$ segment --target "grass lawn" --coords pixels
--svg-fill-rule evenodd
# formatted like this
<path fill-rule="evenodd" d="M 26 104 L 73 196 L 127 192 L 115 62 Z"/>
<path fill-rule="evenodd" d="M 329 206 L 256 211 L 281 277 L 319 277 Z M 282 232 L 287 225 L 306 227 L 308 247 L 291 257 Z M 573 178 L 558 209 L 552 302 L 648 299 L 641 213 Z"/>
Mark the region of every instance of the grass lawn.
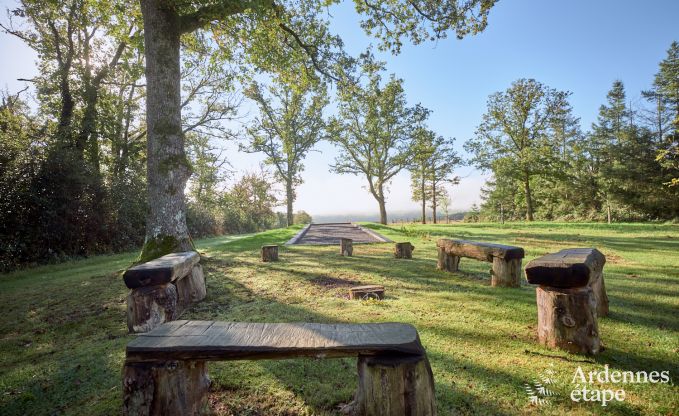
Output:
<path fill-rule="evenodd" d="M 624 371 L 669 371 L 676 384 L 679 380 L 679 226 L 654 224 L 467 224 L 394 227 L 368 225 L 396 241 L 411 241 L 416 247 L 413 260 L 394 260 L 391 244 L 354 245 L 354 258 L 339 257 L 337 247 L 282 246 L 278 263 L 260 263 L 259 247 L 264 244 L 282 244 L 299 230 L 300 226 L 238 238 L 220 237 L 196 242 L 203 257 L 208 289 L 207 299 L 184 313 L 183 319 L 286 322 L 409 322 L 417 327 L 433 368 L 439 415 L 460 414 L 654 414 L 679 415 L 679 387 L 673 384 L 595 384 L 593 388 L 625 389 L 626 399 L 603 407 L 595 403 L 575 403 L 570 400 L 571 380 L 578 366 L 586 371 L 609 369 Z M 0 276 L 0 415 L 58 414 L 103 415 L 121 414 L 121 373 L 125 344 L 130 340 L 125 323 L 125 288 L 120 273 L 134 260 L 135 252 L 35 268 Z M 493 288 L 488 284 L 490 264 L 462 258 L 459 274 L 437 271 L 435 241 L 442 236 L 520 245 L 526 249 L 528 259 L 567 247 L 596 247 L 606 255 L 605 276 L 611 315 L 598 321 L 606 350 L 594 359 L 546 349 L 536 343 L 535 288 L 525 285 L 518 289 Z M 211 405 L 218 415 L 334 415 L 339 404 L 350 400 L 356 384 L 355 359 L 301 360 L 209 363 L 212 382 Z M 555 394 L 546 405 L 531 405 L 524 386 L 550 371 Z M 361 283 L 385 285 L 388 297 L 382 301 L 349 301 L 346 297 L 347 287 Z"/>

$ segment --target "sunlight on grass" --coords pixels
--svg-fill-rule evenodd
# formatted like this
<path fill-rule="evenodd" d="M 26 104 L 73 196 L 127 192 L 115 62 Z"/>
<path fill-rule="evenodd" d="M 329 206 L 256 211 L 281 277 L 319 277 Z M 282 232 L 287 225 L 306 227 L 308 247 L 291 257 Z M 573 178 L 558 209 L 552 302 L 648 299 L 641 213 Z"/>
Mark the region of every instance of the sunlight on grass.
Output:
<path fill-rule="evenodd" d="M 195 242 L 206 271 L 208 297 L 185 312 L 182 318 L 262 322 L 409 322 L 417 327 L 435 373 L 438 414 L 672 414 L 679 406 L 679 389 L 672 385 L 626 384 L 627 400 L 604 407 L 573 403 L 568 397 L 567 383 L 578 365 L 588 372 L 606 365 L 619 370 L 669 370 L 675 380 L 679 373 L 679 226 L 659 224 L 518 224 L 429 225 L 412 227 L 367 225 L 395 241 L 411 241 L 416 247 L 413 260 L 394 260 L 391 244 L 354 245 L 354 258 L 339 257 L 337 246 L 281 246 L 279 263 L 261 263 L 258 249 L 265 244 L 283 244 L 299 230 L 300 226 L 252 235 L 211 238 Z M 0 311 L 4 318 L 0 326 L 0 414 L 119 414 L 121 404 L 120 373 L 126 343 L 130 340 L 125 323 L 125 288 L 119 275 L 135 258 L 136 252 L 28 269 L 0 277 Z M 459 274 L 436 271 L 436 239 L 444 236 L 524 246 L 528 259 L 567 247 L 597 247 L 609 258 L 604 270 L 611 312 L 598 322 L 606 350 L 594 359 L 542 348 L 536 343 L 536 312 L 534 288 L 526 285 L 513 289 L 492 288 L 489 283 L 489 264 L 463 258 Z M 356 385 L 356 365 L 353 359 L 300 360 L 210 363 L 212 409 L 220 415 L 335 415 L 339 404 L 350 400 Z M 523 385 L 551 367 L 562 383 L 554 387 L 558 395 L 548 407 L 530 406 Z M 383 301 L 348 301 L 347 288 L 359 284 L 384 284 L 387 296 Z"/>

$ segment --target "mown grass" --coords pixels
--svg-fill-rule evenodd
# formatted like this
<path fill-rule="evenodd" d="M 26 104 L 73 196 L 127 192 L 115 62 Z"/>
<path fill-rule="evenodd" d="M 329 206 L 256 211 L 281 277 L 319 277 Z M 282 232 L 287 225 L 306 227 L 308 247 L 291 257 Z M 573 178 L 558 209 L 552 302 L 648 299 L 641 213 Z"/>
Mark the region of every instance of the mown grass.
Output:
<path fill-rule="evenodd" d="M 185 312 L 183 318 L 246 321 L 374 322 L 395 321 L 412 323 L 417 327 L 435 373 L 438 414 L 678 414 L 679 388 L 673 384 L 624 384 L 627 400 L 604 407 L 591 403 L 574 403 L 569 399 L 571 378 L 579 365 L 584 371 L 601 370 L 607 363 L 612 371 L 669 370 L 674 381 L 679 377 L 679 225 L 642 224 L 519 224 L 474 224 L 399 226 L 368 225 L 395 241 L 411 241 L 416 247 L 413 260 L 394 260 L 391 244 L 355 245 L 353 258 L 339 257 L 337 247 L 282 246 L 279 263 L 260 263 L 259 246 L 284 242 L 297 232 L 297 227 L 233 239 L 215 238 L 196 242 L 207 272 L 208 298 Z M 137 255 L 130 253 L 25 270 L 0 277 L 0 414 L 120 414 L 121 399 L 120 376 L 125 344 L 130 340 L 125 323 L 125 289 L 119 274 Z M 612 312 L 598 322 L 606 350 L 597 357 L 582 357 L 543 348 L 535 342 L 536 312 L 534 288 L 501 289 L 489 287 L 489 264 L 463 258 L 460 273 L 446 273 L 435 270 L 435 240 L 442 236 L 506 243 L 525 247 L 528 259 L 566 247 L 598 247 L 609 259 L 604 273 Z M 347 359 L 303 360 L 210 363 L 211 405 L 217 415 L 337 415 L 337 405 L 350 400 L 356 385 L 355 360 Z M 549 405 L 530 405 L 524 386 L 548 370 L 553 370 L 557 381 Z M 346 287 L 360 283 L 383 284 L 388 290 L 384 301 L 348 301 Z M 621 388 L 606 383 L 603 388 Z"/>

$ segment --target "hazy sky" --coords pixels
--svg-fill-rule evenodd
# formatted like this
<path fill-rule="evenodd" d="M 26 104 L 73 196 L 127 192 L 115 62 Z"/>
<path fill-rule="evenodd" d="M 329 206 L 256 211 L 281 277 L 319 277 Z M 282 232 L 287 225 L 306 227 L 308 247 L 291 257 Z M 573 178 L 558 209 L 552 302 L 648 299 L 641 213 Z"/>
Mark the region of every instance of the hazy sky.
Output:
<path fill-rule="evenodd" d="M 491 11 L 488 28 L 482 34 L 462 40 L 451 39 L 414 46 L 406 45 L 399 56 L 379 55 L 387 64 L 388 71 L 405 80 L 405 88 L 410 104 L 420 103 L 433 111 L 429 124 L 439 134 L 454 138 L 461 154 L 463 142 L 471 137 L 485 110 L 486 98 L 493 92 L 506 89 L 516 78 L 534 78 L 554 88 L 573 92 L 571 102 L 584 130 L 589 128 L 613 81 L 620 78 L 625 84 L 630 100 L 641 104 L 640 91 L 650 86 L 659 61 L 663 59 L 671 42 L 679 39 L 679 1 L 588 1 L 502 0 Z M 329 173 L 328 168 L 336 153 L 331 145 L 322 142 L 306 161 L 305 183 L 299 188 L 295 209 L 304 209 L 313 215 L 353 212 L 377 212 L 377 205 L 364 187 L 365 179 Z M 24 86 L 15 79 L 35 74 L 35 55 L 17 40 L 2 33 L 0 37 L 0 56 L 4 57 L 0 69 L 0 85 L 14 91 Z M 372 41 L 362 33 L 350 1 L 332 10 L 334 31 L 342 36 L 350 53 L 359 54 Z M 482 174 L 469 167 L 460 167 L 456 173 L 463 177 L 461 184 L 450 189 L 454 210 L 466 209 L 479 200 L 479 192 L 484 180 Z M 387 202 L 387 211 L 417 210 L 417 203 L 411 201 L 408 174 L 402 173 L 393 180 Z M 237 170 L 257 170 L 261 157 L 237 153 L 235 145 L 223 144 L 230 150 L 229 159 Z M 2 10 L 13 5 L 13 1 L 1 0 Z"/>

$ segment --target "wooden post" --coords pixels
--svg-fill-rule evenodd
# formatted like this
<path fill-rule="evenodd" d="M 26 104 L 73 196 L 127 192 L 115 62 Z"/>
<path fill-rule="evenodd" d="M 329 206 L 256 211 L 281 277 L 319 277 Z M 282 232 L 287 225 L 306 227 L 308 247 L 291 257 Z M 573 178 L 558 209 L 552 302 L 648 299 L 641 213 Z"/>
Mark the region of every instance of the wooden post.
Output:
<path fill-rule="evenodd" d="M 348 238 L 340 238 L 340 255 L 349 257 L 352 256 L 353 252 L 353 240 Z"/>
<path fill-rule="evenodd" d="M 169 362 L 139 363 L 125 363 L 123 371 L 123 416 L 174 416 L 203 414 L 207 410 L 210 381 L 208 376 L 206 363 L 202 361 L 167 361 Z"/>
<path fill-rule="evenodd" d="M 127 323 L 129 332 L 134 333 L 147 332 L 163 323 L 177 319 L 181 311 L 178 305 L 178 297 L 176 288 L 172 283 L 167 284 L 137 288 L 130 291 L 127 298 Z"/>
<path fill-rule="evenodd" d="M 590 287 L 567 289 L 539 286 L 536 291 L 538 314 L 538 338 L 541 343 L 551 348 L 559 348 L 574 353 L 594 355 L 600 353 L 601 345 L 597 320 L 595 295 Z"/>
<path fill-rule="evenodd" d="M 491 286 L 510 287 L 520 287 L 521 268 L 522 260 L 521 258 L 507 260 L 499 257 L 493 257 L 493 260 L 491 274 Z"/>
<path fill-rule="evenodd" d="M 278 261 L 278 245 L 267 245 L 261 247 L 261 258 L 263 262 L 269 262 Z"/>
<path fill-rule="evenodd" d="M 426 355 L 420 356 L 391 356 L 387 357 L 373 356 L 358 356 L 358 373 L 359 377 L 358 386 L 354 401 L 341 410 L 345 413 L 364 416 L 436 416 L 435 396 L 433 375 Z"/>
<path fill-rule="evenodd" d="M 202 266 L 198 264 L 192 268 L 191 273 L 175 281 L 177 290 L 178 300 L 181 310 L 185 309 L 193 303 L 198 302 L 204 299 L 206 295 L 206 286 Z"/>
<path fill-rule="evenodd" d="M 397 258 L 412 259 L 412 252 L 415 247 L 409 242 L 395 243 L 394 254 L 396 259 Z"/>
<path fill-rule="evenodd" d="M 443 270 L 451 272 L 455 272 L 458 271 L 460 259 L 460 257 L 458 256 L 451 255 L 446 252 L 444 248 L 438 246 L 438 256 L 437 267 L 439 270 Z"/>

